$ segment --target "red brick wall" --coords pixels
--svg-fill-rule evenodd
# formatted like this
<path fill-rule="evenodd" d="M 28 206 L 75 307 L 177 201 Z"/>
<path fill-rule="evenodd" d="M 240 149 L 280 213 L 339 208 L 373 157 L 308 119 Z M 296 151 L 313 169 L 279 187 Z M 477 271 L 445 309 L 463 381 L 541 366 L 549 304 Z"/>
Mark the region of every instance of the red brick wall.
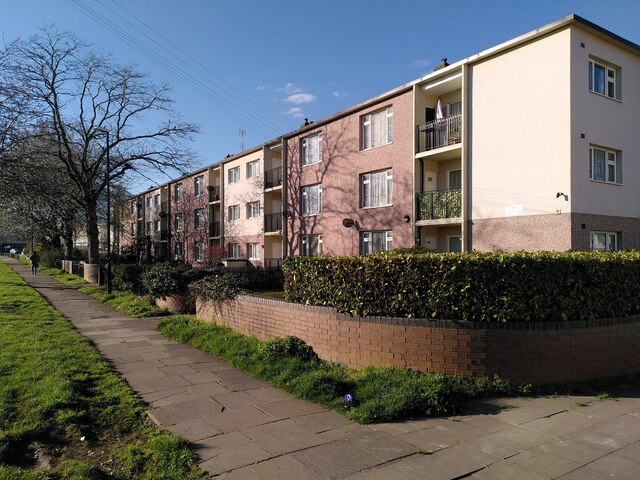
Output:
<path fill-rule="evenodd" d="M 357 368 L 369 365 L 406 367 L 427 372 L 441 371 L 466 376 L 492 376 L 496 374 L 502 378 L 520 382 L 545 383 L 572 381 L 640 372 L 640 316 L 626 318 L 583 322 L 487 324 L 452 321 L 437 321 L 384 317 L 352 317 L 340 314 L 330 307 L 308 307 L 275 300 L 252 297 L 241 297 L 220 306 L 197 302 L 197 316 L 204 321 L 215 320 L 238 331 L 264 340 L 278 336 L 295 335 L 311 345 L 321 358 Z"/>

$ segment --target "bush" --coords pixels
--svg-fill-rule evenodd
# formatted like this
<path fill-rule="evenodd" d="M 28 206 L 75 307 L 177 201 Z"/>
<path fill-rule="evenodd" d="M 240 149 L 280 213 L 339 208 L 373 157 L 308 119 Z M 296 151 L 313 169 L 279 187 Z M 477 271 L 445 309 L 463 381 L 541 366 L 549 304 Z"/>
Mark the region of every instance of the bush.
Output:
<path fill-rule="evenodd" d="M 56 260 L 62 259 L 64 255 L 63 249 L 50 246 L 43 246 L 42 248 L 36 249 L 40 258 L 40 266 L 47 268 L 56 268 Z"/>
<path fill-rule="evenodd" d="M 202 276 L 203 272 L 182 264 L 163 262 L 150 266 L 142 275 L 142 284 L 154 298 L 160 298 L 187 293 L 187 288 L 190 283 Z"/>
<path fill-rule="evenodd" d="M 243 288 L 246 283 L 242 277 L 226 272 L 214 272 L 203 278 L 189 285 L 189 294 L 194 298 L 213 301 L 222 301 L 234 298 L 243 293 Z"/>
<path fill-rule="evenodd" d="M 410 254 L 393 252 L 357 257 L 289 257 L 284 260 L 285 296 L 289 301 L 305 304 L 334 306 L 339 312 L 354 315 L 390 316 L 477 321 L 561 321 L 621 317 L 640 313 L 640 296 L 637 289 L 640 284 L 640 252 L 541 252 L 440 254 L 436 253 Z"/>
<path fill-rule="evenodd" d="M 302 339 L 294 336 L 287 336 L 285 337 L 278 337 L 265 342 L 259 347 L 259 353 L 266 358 L 275 358 L 294 357 L 303 361 L 316 361 L 320 359 L 311 346 L 307 345 Z"/>
<path fill-rule="evenodd" d="M 142 265 L 136 263 L 130 264 L 126 264 L 116 264 L 112 265 L 112 280 L 113 288 L 120 291 L 128 291 L 134 293 L 141 294 L 141 278 L 146 268 Z"/>

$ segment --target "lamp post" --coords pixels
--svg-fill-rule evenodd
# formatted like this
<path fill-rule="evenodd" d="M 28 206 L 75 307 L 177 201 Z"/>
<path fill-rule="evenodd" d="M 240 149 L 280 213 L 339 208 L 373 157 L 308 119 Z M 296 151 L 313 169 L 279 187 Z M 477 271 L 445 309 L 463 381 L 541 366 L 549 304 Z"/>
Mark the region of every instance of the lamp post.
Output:
<path fill-rule="evenodd" d="M 106 227 L 107 231 L 106 233 L 107 239 L 107 291 L 110 295 L 112 292 L 112 280 L 111 257 L 111 231 L 110 190 L 110 140 L 109 131 L 105 129 L 98 129 L 97 131 L 106 134 L 106 184 L 107 206 L 107 223 Z"/>

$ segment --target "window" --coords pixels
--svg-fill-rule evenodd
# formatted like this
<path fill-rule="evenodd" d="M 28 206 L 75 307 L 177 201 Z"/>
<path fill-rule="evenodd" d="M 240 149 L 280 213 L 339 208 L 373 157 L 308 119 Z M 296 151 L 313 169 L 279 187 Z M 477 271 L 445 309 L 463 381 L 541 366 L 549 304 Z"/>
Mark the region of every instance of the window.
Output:
<path fill-rule="evenodd" d="M 184 197 L 184 185 L 182 184 L 176 184 L 175 187 L 175 198 L 176 202 L 180 202 L 183 201 Z"/>
<path fill-rule="evenodd" d="M 246 172 L 247 178 L 252 178 L 256 177 L 260 175 L 260 160 L 256 160 L 254 161 L 248 162 L 246 166 Z"/>
<path fill-rule="evenodd" d="M 302 238 L 302 256 L 313 256 L 322 254 L 322 235 L 303 235 Z"/>
<path fill-rule="evenodd" d="M 317 215 L 322 213 L 322 185 L 317 185 L 302 187 L 302 215 L 305 216 Z"/>
<path fill-rule="evenodd" d="M 183 246 L 182 242 L 176 242 L 174 248 L 174 256 L 175 260 L 182 260 L 183 258 Z"/>
<path fill-rule="evenodd" d="M 149 221 L 147 222 L 146 223 L 146 234 L 149 235 L 151 234 L 152 230 L 152 228 L 153 222 Z"/>
<path fill-rule="evenodd" d="M 618 88 L 619 74 L 619 69 L 591 60 L 589 62 L 589 90 L 593 92 L 610 98 L 619 99 L 619 93 L 620 89 Z"/>
<path fill-rule="evenodd" d="M 204 209 L 196 209 L 194 213 L 195 213 L 195 219 L 194 223 L 196 229 L 204 229 L 205 225 Z"/>
<path fill-rule="evenodd" d="M 362 208 L 375 207 L 389 205 L 392 203 L 392 169 L 378 172 L 363 174 L 361 178 L 362 192 Z"/>
<path fill-rule="evenodd" d="M 250 202 L 246 204 L 247 214 L 247 218 L 256 218 L 260 216 L 260 202 L 258 201 L 256 202 Z"/>
<path fill-rule="evenodd" d="M 154 205 L 156 206 L 160 206 L 160 194 L 156 194 L 155 196 L 154 194 Z"/>
<path fill-rule="evenodd" d="M 231 243 L 227 245 L 227 252 L 228 258 L 240 258 L 240 244 L 236 243 Z"/>
<path fill-rule="evenodd" d="M 392 125 L 393 115 L 392 106 L 385 109 L 362 117 L 362 149 L 368 149 L 392 143 Z"/>
<path fill-rule="evenodd" d="M 181 213 L 176 213 L 175 216 L 175 231 L 180 232 L 184 230 L 184 221 L 183 214 Z"/>
<path fill-rule="evenodd" d="M 393 238 L 392 231 L 374 231 L 370 232 L 362 232 L 361 237 L 361 254 L 367 254 L 384 251 L 388 251 L 392 249 Z"/>
<path fill-rule="evenodd" d="M 449 172 L 449 189 L 460 189 L 462 186 L 462 179 L 461 170 L 452 170 L 450 171 Z"/>
<path fill-rule="evenodd" d="M 200 177 L 196 177 L 194 187 L 196 196 L 200 196 L 204 195 L 204 176 L 198 176 Z"/>
<path fill-rule="evenodd" d="M 322 161 L 322 144 L 323 134 L 319 133 L 302 139 L 301 151 L 302 153 L 302 165 L 304 166 L 318 163 Z"/>
<path fill-rule="evenodd" d="M 239 167 L 235 167 L 228 170 L 228 184 L 232 184 L 236 183 L 240 181 L 240 167 L 238 166 Z"/>
<path fill-rule="evenodd" d="M 621 239 L 621 232 L 594 231 L 590 233 L 591 246 L 591 250 L 606 251 L 614 251 L 620 249 Z"/>
<path fill-rule="evenodd" d="M 252 259 L 256 260 L 260 259 L 260 244 L 256 243 L 250 243 L 248 244 L 247 245 L 247 258 Z"/>
<path fill-rule="evenodd" d="M 154 223 L 154 231 L 159 232 L 161 231 L 161 222 L 160 220 L 156 220 Z"/>
<path fill-rule="evenodd" d="M 151 195 L 146 197 L 146 207 L 148 208 L 152 207 L 153 203 L 153 198 Z"/>
<path fill-rule="evenodd" d="M 620 158 L 620 152 L 613 150 L 606 149 L 595 147 L 589 147 L 589 161 L 590 165 L 589 170 L 591 180 L 622 184 L 621 173 L 621 169 L 619 164 Z"/>
<path fill-rule="evenodd" d="M 199 262 L 203 262 L 204 260 L 204 243 L 201 241 L 196 241 L 194 245 L 194 256 L 196 261 Z"/>
<path fill-rule="evenodd" d="M 239 220 L 240 218 L 240 206 L 238 205 L 228 206 L 228 220 L 230 221 Z"/>
<path fill-rule="evenodd" d="M 136 202 L 134 201 L 132 202 L 131 203 L 131 213 L 135 213 L 136 209 Z"/>

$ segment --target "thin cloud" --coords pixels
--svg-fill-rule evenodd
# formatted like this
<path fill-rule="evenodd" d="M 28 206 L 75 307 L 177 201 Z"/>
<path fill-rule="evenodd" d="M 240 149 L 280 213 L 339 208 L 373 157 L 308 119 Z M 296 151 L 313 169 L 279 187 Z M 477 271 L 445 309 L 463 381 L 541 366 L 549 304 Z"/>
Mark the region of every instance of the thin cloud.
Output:
<path fill-rule="evenodd" d="M 342 93 L 337 91 L 334 91 L 330 94 L 334 97 L 337 98 L 341 98 L 346 96 L 346 93 Z"/>
<path fill-rule="evenodd" d="M 285 93 L 287 95 L 291 95 L 303 92 L 303 89 L 299 87 L 294 83 L 287 83 L 282 87 L 278 87 L 277 86 L 276 91 Z"/>
<path fill-rule="evenodd" d="M 423 69 L 427 67 L 431 64 L 430 60 L 424 59 L 419 59 L 410 63 L 409 66 L 418 69 Z"/>
<path fill-rule="evenodd" d="M 283 114 L 292 116 L 294 118 L 304 118 L 304 114 L 302 109 L 298 107 L 293 107 L 288 110 L 281 113 Z"/>
<path fill-rule="evenodd" d="M 289 103 L 300 104 L 309 103 L 314 101 L 318 98 L 314 94 L 306 93 L 299 93 L 288 96 L 285 101 Z"/>

